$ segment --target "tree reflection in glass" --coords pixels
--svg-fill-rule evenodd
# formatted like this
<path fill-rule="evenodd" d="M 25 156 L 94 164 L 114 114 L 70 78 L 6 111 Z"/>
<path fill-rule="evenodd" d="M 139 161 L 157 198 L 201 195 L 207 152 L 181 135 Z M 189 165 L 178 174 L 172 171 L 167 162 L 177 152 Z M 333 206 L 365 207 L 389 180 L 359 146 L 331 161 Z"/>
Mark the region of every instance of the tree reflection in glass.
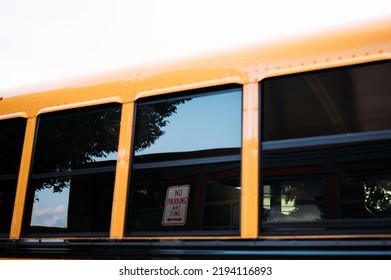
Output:
<path fill-rule="evenodd" d="M 128 232 L 162 231 L 167 232 L 217 230 L 238 231 L 239 225 L 241 188 L 240 183 L 240 170 L 242 95 L 240 88 L 235 87 L 208 91 L 184 93 L 180 95 L 171 95 L 163 97 L 141 100 L 136 106 L 135 141 L 132 171 L 129 210 L 127 225 Z M 163 222 L 166 195 L 168 187 L 185 185 L 190 187 L 186 216 L 186 223 L 175 225 Z"/>
<path fill-rule="evenodd" d="M 30 212 L 28 210 L 26 220 L 30 222 L 25 231 L 30 232 L 109 232 L 115 171 L 120 123 L 121 105 L 109 104 L 46 114 L 39 117 L 37 136 L 30 185 L 29 202 Z"/>

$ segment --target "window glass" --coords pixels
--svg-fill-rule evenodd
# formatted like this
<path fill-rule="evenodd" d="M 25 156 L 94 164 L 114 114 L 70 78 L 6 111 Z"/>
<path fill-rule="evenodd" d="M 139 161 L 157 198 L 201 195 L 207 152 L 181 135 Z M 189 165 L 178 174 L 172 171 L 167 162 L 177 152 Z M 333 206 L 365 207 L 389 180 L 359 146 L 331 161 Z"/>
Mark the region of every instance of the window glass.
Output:
<path fill-rule="evenodd" d="M 16 174 L 19 172 L 19 168 L 23 145 L 25 132 L 26 120 L 21 118 L 16 118 L 18 119 L 4 120 L 0 121 L 0 175 L 11 174 Z"/>
<path fill-rule="evenodd" d="M 389 80 L 391 69 L 391 63 L 387 62 L 321 71 L 268 79 L 263 82 L 263 140 L 267 141 L 340 134 L 386 130 L 391 129 L 391 116 L 389 108 L 391 101 L 391 84 Z"/>
<path fill-rule="evenodd" d="M 17 184 L 18 175 L 25 133 L 26 120 L 18 117 L 17 119 L 5 120 L 0 121 L 0 234 L 8 234 L 10 230 L 14 204 Z"/>
<path fill-rule="evenodd" d="M 202 230 L 238 230 L 239 226 L 240 176 L 239 171 L 241 165 L 237 162 L 231 163 L 167 167 L 135 170 L 133 177 L 133 202 L 129 228 L 132 231 L 179 231 Z M 173 206 L 166 205 L 167 195 L 167 189 L 173 186 L 188 186 L 189 192 L 189 196 L 187 202 L 178 205 L 178 210 L 187 212 L 174 216 Z M 183 219 L 184 223 L 179 223 L 171 226 L 170 221 L 163 225 L 164 221 L 163 216 L 165 210 L 169 220 L 171 216 Z"/>
<path fill-rule="evenodd" d="M 373 218 L 391 218 L 391 174 L 389 173 L 384 175 L 370 176 L 357 175 L 345 176 L 341 176 L 339 183 L 341 188 L 340 193 L 341 197 L 340 212 L 341 218 L 346 219 Z"/>
<path fill-rule="evenodd" d="M 237 90 L 229 90 L 219 94 L 196 97 L 182 98 L 164 101 L 147 103 L 138 107 L 138 127 L 136 139 L 135 154 L 137 156 L 148 154 L 160 154 L 174 152 L 186 152 L 215 149 L 236 148 L 241 146 L 241 135 L 240 131 L 241 127 L 241 96 Z"/>
<path fill-rule="evenodd" d="M 262 151 L 262 183 L 263 205 L 262 209 L 263 231 L 275 233 L 282 230 L 342 230 L 351 230 L 371 232 L 391 229 L 391 111 L 388 106 L 391 102 L 391 83 L 389 77 L 391 73 L 391 62 L 383 62 L 321 71 L 268 79 L 263 82 Z M 350 223 L 348 228 L 346 221 Z"/>
<path fill-rule="evenodd" d="M 290 179 L 277 181 L 265 182 L 264 189 L 264 219 L 268 221 L 315 221 L 323 219 L 325 215 L 324 194 L 324 184 L 322 184 L 321 179 Z"/>
<path fill-rule="evenodd" d="M 28 208 L 26 215 L 25 233 L 45 234 L 50 233 L 72 234 L 85 233 L 103 233 L 108 234 L 110 225 L 116 163 L 120 122 L 120 105 L 111 104 L 46 114 L 39 117 L 39 122 L 29 190 Z"/>
<path fill-rule="evenodd" d="M 50 178 L 46 179 L 34 179 L 31 184 L 32 189 L 34 193 L 34 200 L 31 217 L 30 228 L 30 232 L 59 232 L 63 233 L 102 232 L 109 232 L 114 184 L 114 172 L 107 172 L 105 173 L 89 174 L 74 176 Z"/>
<path fill-rule="evenodd" d="M 39 118 L 39 129 L 37 137 L 33 169 L 34 173 L 53 172 L 57 172 L 85 168 L 89 168 L 97 162 L 106 162 L 115 161 L 117 157 L 118 136 L 120 121 L 120 107 L 108 108 L 98 106 L 88 110 L 78 109 L 72 110 L 66 114 L 56 113 L 48 114 Z"/>
<path fill-rule="evenodd" d="M 238 87 L 220 90 L 184 93 L 182 97 L 172 95 L 160 100 L 143 100 L 138 102 L 136 112 L 136 127 L 129 211 L 127 229 L 129 233 L 152 231 L 172 232 L 217 230 L 232 231 L 239 231 L 239 206 L 241 190 L 240 179 L 241 125 L 241 91 Z"/>

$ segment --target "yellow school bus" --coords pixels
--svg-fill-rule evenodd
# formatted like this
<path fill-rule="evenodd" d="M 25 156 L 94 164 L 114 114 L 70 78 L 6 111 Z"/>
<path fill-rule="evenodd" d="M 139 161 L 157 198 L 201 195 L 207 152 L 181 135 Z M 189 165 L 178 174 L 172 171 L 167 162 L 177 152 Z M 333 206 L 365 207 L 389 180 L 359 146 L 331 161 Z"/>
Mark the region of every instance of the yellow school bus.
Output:
<path fill-rule="evenodd" d="M 82 258 L 105 259 L 178 258 L 256 258 L 391 257 L 391 19 L 386 19 L 280 40 L 272 40 L 228 51 L 173 61 L 149 62 L 127 69 L 64 83 L 46 85 L 0 99 L 0 258 Z"/>

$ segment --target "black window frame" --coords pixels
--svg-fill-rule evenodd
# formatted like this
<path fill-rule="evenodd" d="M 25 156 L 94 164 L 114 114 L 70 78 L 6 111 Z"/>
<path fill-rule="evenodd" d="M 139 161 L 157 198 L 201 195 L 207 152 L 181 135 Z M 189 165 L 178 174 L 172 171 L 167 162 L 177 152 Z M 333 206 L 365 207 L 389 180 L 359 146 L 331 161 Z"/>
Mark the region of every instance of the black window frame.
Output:
<path fill-rule="evenodd" d="M 381 64 L 391 64 L 391 60 L 385 60 L 351 65 L 311 71 L 275 77 L 267 78 L 259 82 L 259 104 L 261 113 L 259 117 L 260 148 L 259 171 L 260 176 L 259 185 L 259 229 L 260 235 L 269 236 L 299 236 L 318 235 L 356 235 L 389 234 L 391 231 L 391 218 L 371 219 L 346 219 L 338 218 L 330 220 L 291 222 L 270 222 L 263 220 L 264 214 L 263 202 L 264 194 L 263 190 L 264 182 L 280 179 L 292 176 L 300 178 L 300 173 L 295 175 L 290 174 L 279 177 L 267 177 L 263 166 L 265 153 L 274 151 L 279 152 L 287 152 L 312 149 L 331 149 L 342 147 L 347 144 L 364 145 L 391 143 L 391 129 L 375 130 L 371 131 L 335 134 L 331 134 L 319 136 L 313 136 L 300 138 L 282 139 L 264 141 L 264 108 L 265 81 L 277 78 L 298 76 L 308 74 L 315 74 L 323 72 L 330 72 L 341 69 L 347 69 L 357 67 Z M 336 212 L 340 211 L 342 201 L 340 197 L 341 187 L 341 178 L 351 175 L 360 174 L 358 170 L 345 173 L 339 173 L 335 170 L 334 193 L 336 201 L 334 201 L 332 206 L 336 207 Z M 327 168 L 333 168 L 327 165 L 326 160 L 323 164 L 325 174 L 317 173 L 307 173 L 307 176 L 315 176 L 318 174 L 326 179 Z M 330 205 L 330 197 L 327 197 L 327 183 L 325 184 L 326 197 L 324 201 L 326 210 Z M 383 173 L 379 171 L 372 173 L 368 171 L 363 175 L 374 176 L 377 174 L 382 175 Z"/>
<path fill-rule="evenodd" d="M 38 116 L 34 136 L 34 143 L 31 161 L 27 191 L 26 198 L 26 202 L 23 215 L 23 219 L 21 235 L 28 237 L 52 237 L 56 236 L 67 237 L 109 237 L 111 228 L 112 208 L 111 204 L 109 215 L 110 216 L 109 227 L 107 231 L 89 231 L 83 232 L 71 231 L 67 232 L 63 231 L 50 230 L 46 231 L 31 231 L 31 224 L 34 200 L 35 189 L 32 185 L 32 180 L 41 180 L 53 178 L 65 178 L 65 180 L 70 180 L 75 177 L 80 178 L 91 175 L 98 174 L 102 175 L 111 173 L 113 177 L 113 194 L 116 174 L 116 164 L 117 160 L 112 160 L 112 164 L 105 166 L 86 167 L 82 168 L 78 167 L 72 170 L 54 171 L 34 171 L 37 151 L 37 145 L 39 134 L 40 121 L 42 117 L 48 118 L 52 120 L 59 119 L 66 119 L 71 117 L 87 115 L 112 110 L 119 110 L 119 122 L 120 124 L 123 107 L 121 103 L 111 102 L 113 103 L 107 103 L 73 108 L 44 113 Z M 120 128 L 119 126 L 118 130 L 117 153 L 118 149 Z M 114 198 L 112 195 L 111 202 L 113 204 Z"/>
<path fill-rule="evenodd" d="M 242 146 L 243 120 L 243 85 L 239 84 L 230 84 L 197 89 L 189 90 L 142 98 L 135 101 L 133 124 L 131 158 L 129 177 L 125 224 L 125 229 L 124 233 L 125 237 L 134 237 L 147 236 L 151 237 L 158 236 L 216 236 L 220 235 L 229 236 L 240 236 L 240 224 L 241 198 L 239 201 L 239 226 L 238 230 L 187 230 L 163 231 L 131 230 L 133 206 L 132 194 L 133 190 L 133 178 L 134 171 L 141 170 L 164 168 L 182 167 L 199 166 L 226 163 L 230 164 L 239 163 L 239 180 L 241 186 Z M 137 120 L 138 106 L 161 103 L 161 102 L 182 100 L 190 98 L 194 98 L 212 96 L 230 90 L 236 90 L 240 91 L 241 97 L 241 107 L 240 105 L 241 117 L 240 146 L 238 154 L 224 155 L 226 156 L 214 155 L 192 159 L 178 159 L 152 162 L 140 163 L 135 163 L 135 144 L 137 133 Z"/>

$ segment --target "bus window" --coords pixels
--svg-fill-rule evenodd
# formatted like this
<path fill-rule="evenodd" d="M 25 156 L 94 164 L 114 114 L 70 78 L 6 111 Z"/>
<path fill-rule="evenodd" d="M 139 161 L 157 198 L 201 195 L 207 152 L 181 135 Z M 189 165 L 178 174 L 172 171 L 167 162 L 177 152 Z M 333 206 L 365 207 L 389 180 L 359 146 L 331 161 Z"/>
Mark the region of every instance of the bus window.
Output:
<path fill-rule="evenodd" d="M 45 235 L 53 233 L 74 235 L 85 233 L 108 234 L 110 229 L 112 203 L 120 121 L 121 105 L 111 104 L 45 114 L 39 117 L 31 177 L 29 187 L 24 233 L 28 234 Z"/>
<path fill-rule="evenodd" d="M 20 163 L 24 139 L 26 120 L 21 118 L 5 120 L 0 121 L 0 235 L 8 236 L 10 229 L 13 211 L 15 197 Z"/>
<path fill-rule="evenodd" d="M 261 157 L 263 206 L 261 211 L 262 219 L 262 232 L 267 233 L 277 233 L 300 229 L 310 232 L 322 230 L 364 231 L 369 232 L 391 230 L 391 83 L 389 78 L 391 74 L 391 62 L 380 62 L 266 79 L 262 84 L 262 153 Z"/>
<path fill-rule="evenodd" d="M 240 87 L 205 91 L 198 93 L 193 92 L 156 99 L 148 99 L 137 101 L 136 112 L 136 128 L 134 138 L 134 151 L 131 180 L 130 202 L 128 209 L 127 232 L 131 234 L 160 231 L 166 234 L 179 232 L 223 230 L 237 235 L 239 228 L 239 215 L 241 190 L 240 179 L 242 95 Z"/>

